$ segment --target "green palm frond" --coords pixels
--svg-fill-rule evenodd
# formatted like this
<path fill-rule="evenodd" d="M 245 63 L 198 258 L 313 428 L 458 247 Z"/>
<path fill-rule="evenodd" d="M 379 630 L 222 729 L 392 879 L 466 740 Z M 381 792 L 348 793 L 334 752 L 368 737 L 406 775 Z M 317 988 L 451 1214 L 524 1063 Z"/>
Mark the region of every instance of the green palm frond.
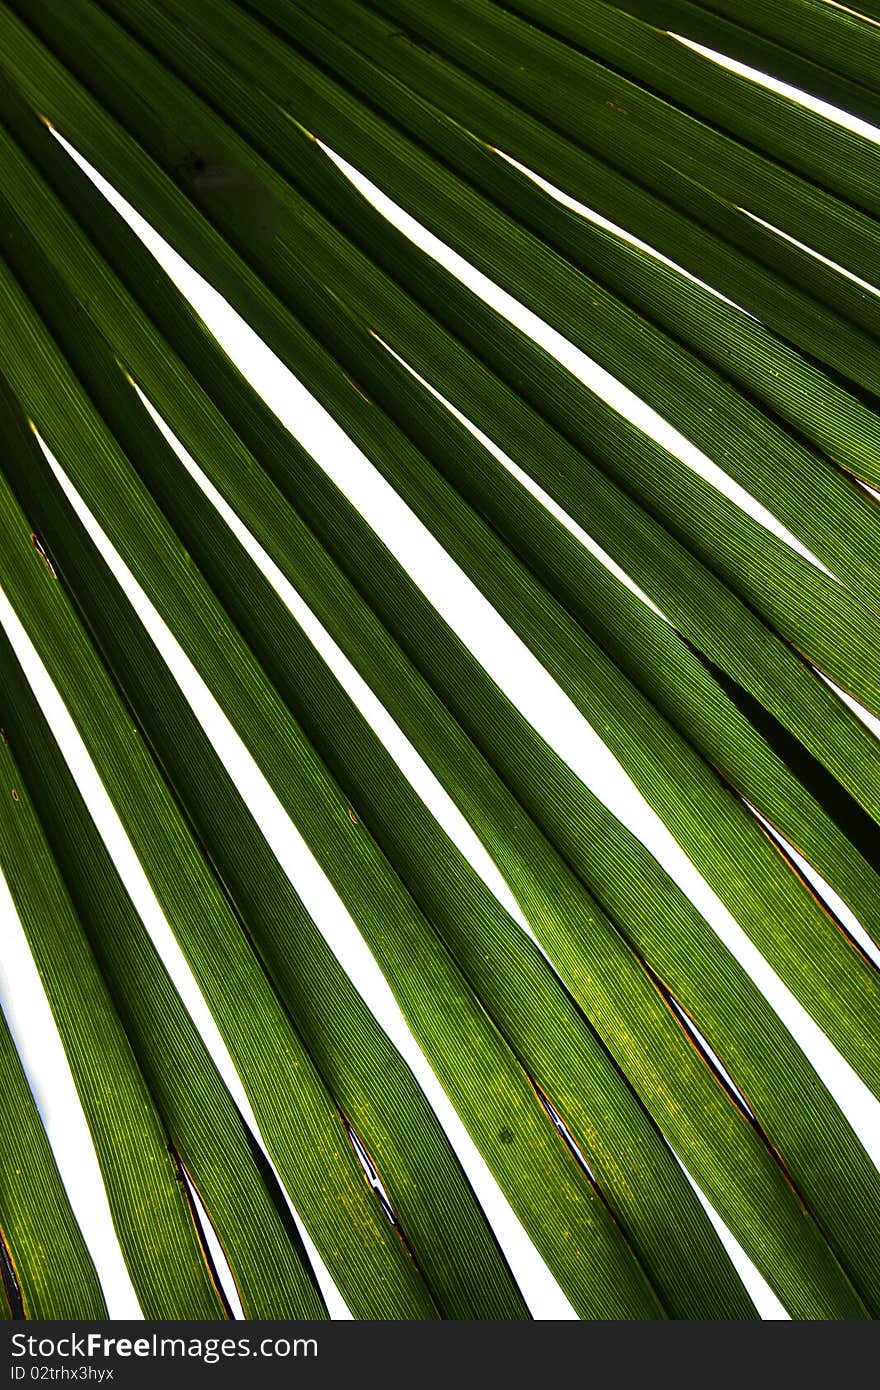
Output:
<path fill-rule="evenodd" d="M 130 597 L 137 589 L 234 728 L 368 944 L 421 1050 L 522 1226 L 580 1318 L 752 1318 L 756 1311 L 693 1186 L 697 1187 L 794 1318 L 868 1318 L 880 1312 L 880 1174 L 822 1078 L 744 967 L 673 878 L 546 742 L 338 486 L 264 402 L 100 187 L 100 175 L 234 307 L 334 419 L 570 698 L 751 942 L 869 1090 L 880 1098 L 880 971 L 792 857 L 801 855 L 876 942 L 880 940 L 880 742 L 839 691 L 880 712 L 880 566 L 878 358 L 879 145 L 679 42 L 678 34 L 876 121 L 877 27 L 816 0 L 749 5 L 683 0 L 445 0 L 1 0 L 0 27 L 0 584 L 67 708 L 218 1028 L 253 1114 L 244 1118 L 143 923 L 11 645 L 0 630 L 0 863 L 49 1000 L 90 1130 L 122 1251 L 144 1313 L 157 1319 L 229 1316 L 199 1212 L 214 1226 L 247 1318 L 328 1315 L 288 1200 L 355 1318 L 518 1319 L 530 1314 L 490 1222 L 420 1084 L 337 960 Z M 0 1272 L 11 1317 L 101 1317 L 102 1293 L 5 1024 L 0 1057 L 12 1115 L 0 1189 Z M 488 851 L 532 934 L 528 935 L 457 848 L 212 498 L 235 513 L 379 699 Z M 548 350 L 559 333 L 679 431 L 680 450 L 623 415 Z M 536 317 L 534 339 L 385 217 L 386 198 Z M 783 524 L 778 536 L 684 460 L 699 450 Z"/>
<path fill-rule="evenodd" d="M 14 1316 L 51 1317 L 63 1309 L 71 1319 L 104 1318 L 106 1307 L 95 1270 L 72 1211 L 4 1016 L 0 1021 L 0 1053 L 5 1141 L 4 1160 L 0 1181 L 2 1236 L 0 1269 L 8 1314 Z"/>
<path fill-rule="evenodd" d="M 833 12 L 829 4 L 746 6 L 705 5 L 696 0 L 626 0 L 617 7 L 665 32 L 672 32 L 733 59 L 875 124 L 879 113 L 874 77 L 863 83 L 864 67 L 853 78 L 847 75 L 848 57 L 868 44 L 875 48 L 876 39 L 856 17 L 842 13 L 847 9 L 857 10 L 859 15 L 878 19 L 880 10 L 872 0 Z M 815 31 L 809 37 L 803 26 L 806 18 Z"/>

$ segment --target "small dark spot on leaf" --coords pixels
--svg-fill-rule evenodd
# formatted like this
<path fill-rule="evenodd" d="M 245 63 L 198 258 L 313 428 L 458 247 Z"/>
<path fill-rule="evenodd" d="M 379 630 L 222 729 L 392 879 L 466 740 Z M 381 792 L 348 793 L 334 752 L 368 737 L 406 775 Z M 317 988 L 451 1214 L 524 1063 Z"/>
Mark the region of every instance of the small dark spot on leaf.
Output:
<path fill-rule="evenodd" d="M 499 1132 L 499 1138 L 503 1144 L 512 1144 L 514 1141 L 514 1134 L 510 1127 L 505 1125 Z"/>
<path fill-rule="evenodd" d="M 238 162 L 235 153 L 206 139 L 198 139 L 195 143 L 174 156 L 172 165 L 175 178 L 186 187 L 210 217 L 219 216 L 225 224 L 231 220 L 237 236 L 242 236 L 251 244 L 269 245 L 274 241 L 281 214 L 281 208 L 274 190 L 265 182 L 256 168 L 248 168 Z"/>
<path fill-rule="evenodd" d="M 20 801 L 19 794 L 16 788 L 12 788 L 11 791 L 12 799 L 16 802 Z"/>

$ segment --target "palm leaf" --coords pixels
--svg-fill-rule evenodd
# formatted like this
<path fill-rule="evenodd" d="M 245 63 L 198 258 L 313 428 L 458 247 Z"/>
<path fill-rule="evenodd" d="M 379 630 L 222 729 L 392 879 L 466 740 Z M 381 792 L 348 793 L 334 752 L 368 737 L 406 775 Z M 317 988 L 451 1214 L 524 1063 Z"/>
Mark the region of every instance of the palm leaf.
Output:
<path fill-rule="evenodd" d="M 41 970 L 95 1142 L 123 1252 L 148 1315 L 224 1317 L 192 1194 L 215 1225 L 248 1317 L 324 1315 L 284 1189 L 356 1317 L 522 1317 L 525 1306 L 471 1188 L 423 1093 L 330 951 L 117 578 L 120 560 L 238 732 L 359 927 L 436 1075 L 538 1250 L 581 1317 L 750 1317 L 754 1311 L 680 1165 L 701 1189 L 794 1317 L 871 1317 L 880 1305 L 880 1178 L 844 1115 L 775 1011 L 677 885 L 541 738 L 330 479 L 263 404 L 142 245 L 46 127 L 55 127 L 237 307 L 340 424 L 572 698 L 769 963 L 876 1093 L 879 972 L 764 828 L 799 850 L 876 936 L 880 747 L 816 670 L 878 710 L 877 506 L 857 479 L 876 481 L 874 297 L 769 226 L 868 276 L 876 254 L 874 147 L 663 36 L 649 5 L 448 4 L 148 0 L 0 5 L 3 372 L 0 582 L 68 706 L 238 1069 L 260 1138 L 244 1121 L 151 943 L 10 648 L 0 644 L 7 749 L 0 861 Z M 825 574 L 617 411 L 388 222 L 362 193 L 361 175 L 640 395 L 768 507 L 832 572 Z M 484 842 L 542 948 L 531 942 L 444 832 L 212 500 L 236 512 L 387 707 Z M 793 0 L 731 56 L 765 52 L 824 96 L 870 88 L 851 28 Z M 63 1269 L 80 1268 L 63 1311 L 89 1307 L 89 1273 L 55 1177 L 45 1200 L 11 1185 L 0 1218 L 9 1284 L 27 1312 L 43 1307 L 30 1232 L 46 1220 Z M 566 209 L 499 149 L 649 243 L 638 246 Z M 20 1077 L 18 1135 L 52 1172 L 43 1134 Z M 630 574 L 653 609 L 581 543 L 584 531 Z M 726 36 L 725 6 L 673 8 Z M 131 1099 L 108 1119 L 100 1087 Z M 110 569 L 81 518 L 117 555 Z M 314 137 L 355 166 L 354 183 Z"/>
<path fill-rule="evenodd" d="M 589 24 L 583 6 L 572 0 L 551 7 L 546 0 L 512 0 L 504 7 L 589 55 L 611 71 L 624 73 L 631 81 L 753 149 L 792 169 L 853 205 L 876 213 L 876 184 L 871 176 L 873 150 L 857 136 L 772 92 L 763 90 L 735 72 L 725 71 L 663 32 L 659 32 L 621 12 L 621 8 L 603 3 L 593 9 Z M 791 39 L 796 33 L 805 53 L 820 51 L 837 63 L 844 57 L 843 46 L 833 44 L 833 34 L 852 29 L 863 41 L 852 46 L 849 76 L 861 82 L 869 70 L 866 51 L 877 53 L 877 40 L 839 14 L 828 17 L 813 4 L 808 11 L 818 19 L 811 35 L 797 22 L 803 16 L 791 5 L 791 19 L 777 28 L 756 10 L 752 21 L 767 33 Z M 742 16 L 743 6 L 717 6 L 722 15 Z"/>
<path fill-rule="evenodd" d="M 234 682 L 227 696 L 229 675 L 224 675 L 223 662 L 218 665 L 214 632 L 222 633 L 222 648 L 227 651 L 234 641 L 234 631 L 226 618 L 231 606 L 240 626 L 243 618 L 253 633 L 265 668 L 275 674 L 278 664 L 275 652 L 292 653 L 282 669 L 290 692 L 287 700 L 298 699 L 294 713 L 303 718 L 302 700 L 306 697 L 321 714 L 320 732 L 331 732 L 324 755 L 338 759 L 339 750 L 345 750 L 339 772 L 348 778 L 344 788 L 350 804 L 355 807 L 357 825 L 364 824 L 380 836 L 382 846 L 409 887 L 419 905 L 437 926 L 458 933 L 451 941 L 447 934 L 444 939 L 467 972 L 477 970 L 483 999 L 509 1035 L 512 1026 L 518 1031 L 511 1037 L 521 1057 L 526 1046 L 532 1049 L 523 1056 L 531 1075 L 548 1090 L 555 1109 L 568 1121 L 569 1117 L 558 1092 L 558 1082 L 552 1087 L 546 1073 L 546 1041 L 541 1038 L 542 1052 L 534 1056 L 534 1042 L 520 1039 L 524 1027 L 534 1036 L 534 1017 L 549 1018 L 554 1007 L 544 987 L 542 1008 L 536 1010 L 534 1000 L 525 1010 L 519 1001 L 527 982 L 528 944 L 511 922 L 499 940 L 501 917 L 492 897 L 460 860 L 454 860 L 438 835 L 432 838 L 430 854 L 425 858 L 425 836 L 431 829 L 423 824 L 412 831 L 412 849 L 407 844 L 405 828 L 418 825 L 414 795 L 386 755 L 377 764 L 378 747 L 372 738 L 373 756 L 366 783 L 352 783 L 350 779 L 358 765 L 359 745 L 367 735 L 365 730 L 350 731 L 351 715 L 345 723 L 345 708 L 336 713 L 340 699 L 319 669 L 278 600 L 254 572 L 246 583 L 234 571 L 231 583 L 217 567 L 216 556 L 223 555 L 223 570 L 228 572 L 230 553 L 229 539 L 222 536 L 222 524 L 214 523 L 219 538 L 213 559 L 203 536 L 212 523 L 204 514 L 195 486 L 180 477 L 169 451 L 157 436 L 153 440 L 154 463 L 149 462 L 143 443 L 154 434 L 137 403 L 126 390 L 120 372 L 114 372 L 112 361 L 102 361 L 98 342 L 84 338 L 84 324 L 75 325 L 76 338 L 86 346 L 80 357 L 94 389 L 107 401 L 130 457 L 139 461 L 167 513 L 175 517 L 186 516 L 186 493 L 192 498 L 191 509 L 197 519 L 197 530 L 188 529 L 185 535 L 186 553 L 195 561 L 199 571 L 215 583 L 222 582 L 226 612 L 218 628 L 219 615 L 193 624 L 194 596 L 191 583 L 187 585 L 186 597 L 166 612 L 203 673 L 211 676 L 211 683 L 266 770 L 283 803 L 296 813 L 307 837 L 319 834 L 320 824 L 309 812 L 317 798 L 313 781 L 291 791 L 291 760 L 297 758 L 284 714 L 269 715 L 268 732 L 260 732 L 265 720 L 254 720 L 253 713 L 269 697 L 263 681 L 263 694 L 258 696 L 256 686 L 250 695 L 235 695 L 235 685 L 241 686 L 240 669 L 246 658 L 242 651 L 232 670 Z M 722 1107 L 709 1136 L 691 1157 L 690 1141 L 683 1135 L 689 1162 L 702 1168 L 705 1159 L 698 1150 L 708 1143 L 716 1152 L 729 1153 L 725 1163 L 726 1182 L 735 1184 L 740 1202 L 750 1207 L 757 1195 L 763 1209 L 769 1204 L 761 1196 L 768 1182 L 777 1189 L 777 1200 L 785 1190 L 778 1174 L 774 1177 L 746 1125 L 740 1125 L 741 1135 L 732 1152 L 728 1135 L 731 1104 L 700 1065 L 695 1066 L 691 1047 L 670 1008 L 657 999 L 651 979 L 633 970 L 637 963 L 625 946 L 611 937 L 607 943 L 612 955 L 594 984 L 589 1002 L 594 1013 L 605 1018 L 606 1033 L 610 1025 L 617 1030 L 610 1036 L 619 1056 L 621 1047 L 630 1070 L 634 1062 L 631 1040 L 635 1032 L 653 1060 L 652 1070 L 663 1077 L 663 1088 L 652 1096 L 654 1107 L 661 1104 L 666 1117 L 680 1109 L 674 1095 L 682 1086 L 682 1076 L 689 1077 L 691 1088 L 701 1084 L 710 1114 Z M 432 992 L 430 1011 L 426 1013 L 424 998 L 414 999 L 409 979 L 419 946 L 412 937 L 404 938 L 401 949 L 387 939 L 387 926 L 380 937 L 376 933 L 375 900 L 384 885 L 385 917 L 405 922 L 394 883 L 372 869 L 372 889 L 365 901 L 365 888 L 369 888 L 370 858 L 363 855 L 362 832 L 356 831 L 354 844 L 349 829 L 341 846 L 337 833 L 328 844 L 326 835 L 310 842 L 354 914 L 381 963 L 386 960 L 403 995 L 402 1001 L 421 1038 L 429 1028 L 425 1042 L 435 1066 L 447 1078 L 450 1066 L 441 1053 L 435 1060 L 438 995 L 436 983 Z M 66 303 L 62 284 L 54 282 L 47 266 L 41 266 L 37 283 L 45 290 L 43 309 L 61 325 L 75 323 L 75 305 Z M 124 537 L 119 533 L 118 542 L 131 562 L 144 548 L 139 539 L 154 532 L 158 519 L 140 518 L 129 503 L 126 509 L 129 519 Z M 83 487 L 88 504 L 101 506 L 102 520 L 107 500 L 117 497 L 126 480 L 121 475 L 115 483 L 106 478 L 106 466 L 100 468 L 99 492 L 77 471 L 73 481 Z M 38 414 L 46 423 L 49 439 L 66 463 L 67 455 L 54 431 L 50 403 L 64 388 L 60 377 L 53 379 L 44 372 L 45 398 L 39 403 Z M 483 1100 L 478 1113 L 471 1112 L 484 1148 L 505 1132 L 503 1117 L 486 1116 Z M 621 968 L 628 971 L 638 992 L 621 1016 L 614 976 Z M 759 1228 L 766 1232 L 771 1220 L 765 1210 L 760 1217 L 743 1225 L 742 1238 L 764 1260 L 754 1236 Z M 563 904 L 550 920 L 553 927 L 583 913 L 583 909 Z M 462 940 L 461 925 L 481 921 L 480 952 L 475 954 L 470 933 Z M 156 464 L 163 456 L 174 469 L 175 484 L 173 495 Z M 476 1080 L 477 1093 L 482 1097 L 490 1086 L 496 1093 L 500 1084 L 487 1076 Z M 144 558 L 152 567 L 149 590 L 159 598 L 155 560 L 147 553 Z M 560 1268 L 557 1256 L 542 1242 L 543 1251 L 564 1278 L 565 1261 Z M 44 368 L 50 363 L 51 344 L 43 337 L 41 355 Z M 487 969 L 485 949 L 494 937 L 499 943 Z M 25 337 L 16 342 L 16 356 L 20 363 L 27 350 Z M 468 892 L 456 904 L 455 885 L 464 879 Z M 254 593 L 254 603 L 242 612 L 241 597 L 249 591 Z M 95 444 L 77 452 L 82 459 L 95 458 Z M 393 799 L 395 783 L 405 800 L 398 810 Z M 513 971 L 502 955 L 513 953 L 519 970 Z M 645 1029 L 644 1019 L 646 1012 L 660 1033 Z M 840 1127 L 830 1112 L 826 1119 L 831 1133 Z M 530 973 L 541 978 L 541 962 L 535 959 Z M 717 1199 L 726 1211 L 729 1201 L 722 1190 Z M 566 1237 L 565 1262 L 571 1258 L 570 1238 Z M 426 955 L 423 970 L 426 975 L 431 968 L 431 957 Z M 800 1073 L 800 1086 L 809 1088 L 809 1080 Z M 128 428 L 122 422 L 123 412 L 132 417 Z M 566 1216 L 566 1230 L 570 1230 L 574 1212 Z M 781 1072 L 783 1076 L 794 1061 L 790 1056 Z M 579 966 L 573 986 L 581 996 L 583 988 L 578 989 Z M 299 679 L 292 691 L 290 681 L 295 672 Z M 377 801 L 373 789 L 382 787 L 381 797 Z M 39 333 L 38 325 L 32 324 L 33 333 Z M 204 635 L 210 633 L 210 642 L 206 644 Z M 285 750 L 280 761 L 277 749 Z M 419 1012 L 412 1018 L 414 1003 Z M 363 799 L 372 792 L 370 802 Z M 241 559 L 247 571 L 248 561 Z M 763 1026 L 771 1026 L 767 1017 Z"/>
<path fill-rule="evenodd" d="M 313 1318 L 323 1315 L 300 1250 L 279 1186 L 260 1160 L 240 1117 L 145 933 L 19 667 L 4 638 L 2 656 L 9 724 L 6 732 L 36 806 L 55 860 L 65 875 L 82 924 L 154 1098 L 175 1164 L 196 1191 L 232 1261 L 242 1302 L 250 1316 L 270 1317 L 292 1307 Z M 179 1314 L 190 1306 L 183 1296 L 176 1306 Z"/>
<path fill-rule="evenodd" d="M 687 187 L 688 205 L 684 212 L 656 193 L 518 106 L 433 50 L 407 42 L 404 48 L 406 83 L 491 147 L 518 159 L 575 198 L 634 233 L 729 296 L 767 325 L 856 382 L 866 370 L 866 390 L 876 388 L 876 349 L 871 340 L 871 295 L 829 272 L 809 253 L 772 238 L 753 220 L 692 184 Z M 359 8 L 345 10 L 346 37 L 379 63 L 397 72 L 405 32 Z M 263 0 L 266 14 L 292 37 L 309 31 L 307 19 L 286 0 Z M 762 261 L 766 243 L 772 246 L 788 273 L 781 279 Z M 816 296 L 845 297 L 845 314 L 837 313 Z M 755 373 L 750 391 L 761 391 L 761 375 Z M 672 170 L 663 162 L 667 180 Z"/>
<path fill-rule="evenodd" d="M 72 1211 L 4 1015 L 0 1022 L 0 1062 L 4 1103 L 4 1129 L 5 1137 L 0 1214 L 3 1237 L 0 1259 L 4 1299 L 0 1307 L 1 1316 L 101 1318 L 106 1310 L 97 1275 Z"/>
<path fill-rule="evenodd" d="M 805 8 L 775 4 L 776 24 L 763 25 L 759 11 L 745 11 L 743 7 L 709 6 L 687 0 L 624 0 L 616 6 L 663 30 L 675 32 L 800 89 L 876 124 L 877 115 L 876 82 L 870 75 L 866 86 L 861 80 L 848 78 L 838 56 L 874 40 L 864 24 L 853 24 L 853 18 L 832 9 L 822 0 Z M 860 5 L 840 7 L 877 20 L 880 12 L 873 0 L 861 0 Z M 808 14 L 812 32 L 806 44 L 800 28 Z"/>
<path fill-rule="evenodd" d="M 50 973 L 49 995 L 93 1137 L 123 1251 L 147 1317 L 175 1317 L 189 1306 L 203 1319 L 221 1316 L 221 1309 L 199 1249 L 188 1205 L 161 1122 L 149 1099 L 145 1082 L 108 998 L 105 983 L 90 954 L 28 796 L 6 744 L 2 755 L 4 783 L 12 785 L 3 800 L 4 871 L 39 969 Z"/>
<path fill-rule="evenodd" d="M 347 148 L 365 173 L 374 170 L 384 186 L 400 189 L 407 202 L 419 197 L 419 214 L 452 237 L 468 237 L 468 221 L 452 220 L 458 204 L 468 195 L 470 219 L 494 215 L 458 182 L 450 186 L 456 198 L 435 196 L 453 170 L 590 277 L 590 309 L 579 329 L 601 361 L 656 392 L 666 363 L 687 360 L 653 331 L 653 321 L 767 406 L 802 432 L 807 426 L 812 443 L 842 466 L 859 473 L 876 466 L 876 425 L 872 415 L 802 357 L 789 351 L 756 320 L 747 318 L 700 285 L 668 270 L 656 256 L 542 197 L 531 184 L 440 109 L 446 84 L 467 82 L 463 74 L 436 66 L 419 75 L 418 93 L 381 68 L 387 28 L 357 6 L 341 0 L 346 23 L 344 39 L 309 13 L 290 14 L 283 27 L 291 42 L 282 50 L 272 36 L 231 5 L 222 8 L 223 25 L 190 10 L 189 17 L 201 36 L 245 73 L 259 71 L 263 85 L 281 104 L 300 114 L 327 143 Z M 541 167 L 553 169 L 566 154 L 565 142 L 547 128 L 525 126 L 525 117 L 509 107 L 510 118 L 540 143 Z M 678 422 L 686 410 L 696 431 L 723 427 L 708 411 L 696 412 L 689 393 L 678 391 L 672 416 Z M 619 340 L 630 323 L 638 323 L 641 354 L 657 343 L 649 376 Z M 797 132 L 799 149 L 815 145 L 816 135 L 808 113 L 781 101 L 782 113 L 809 124 Z M 588 188 L 577 152 L 572 149 L 568 172 L 556 175 L 568 190 Z M 738 452 L 706 433 L 702 440 L 709 451 L 737 464 Z M 467 240 L 468 252 L 484 257 L 493 250 L 485 235 Z M 599 284 L 643 314 L 637 321 L 601 292 Z M 615 332 L 600 333 L 597 318 L 615 312 Z M 339 80 L 303 60 L 293 45 L 306 50 Z M 432 166 L 396 125 L 437 156 Z M 775 109 L 765 117 L 760 130 L 777 129 L 781 113 Z M 748 420 L 747 402 L 729 394 L 732 409 Z M 812 455 L 800 450 L 801 464 L 820 474 Z M 709 390 L 715 410 L 720 383 L 712 376 Z M 700 364 L 690 361 L 690 381 L 699 384 Z M 852 152 L 843 147 L 835 152 L 837 168 Z M 738 90 L 736 111 L 751 110 Z M 449 102 L 460 100 L 459 86 L 449 87 Z M 431 176 L 414 182 L 420 164 Z M 474 82 L 468 90 L 476 101 L 482 91 Z M 510 260 L 502 258 L 503 274 L 510 273 Z M 558 278 L 559 260 L 550 263 Z M 390 119 L 377 119 L 376 107 Z M 525 294 L 533 295 L 533 278 Z"/>

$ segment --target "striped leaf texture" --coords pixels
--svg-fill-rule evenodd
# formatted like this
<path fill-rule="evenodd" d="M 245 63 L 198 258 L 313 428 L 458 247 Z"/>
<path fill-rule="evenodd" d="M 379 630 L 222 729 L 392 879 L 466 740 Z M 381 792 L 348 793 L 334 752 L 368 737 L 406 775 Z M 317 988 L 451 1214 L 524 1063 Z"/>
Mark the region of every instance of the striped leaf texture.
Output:
<path fill-rule="evenodd" d="M 325 1319 L 339 1297 L 354 1319 L 527 1320 L 535 1311 L 488 1191 L 581 1319 L 755 1319 L 748 1261 L 792 1319 L 871 1319 L 880 1315 L 880 1178 L 866 1133 L 880 1099 L 880 658 L 880 9 L 811 0 L 0 0 L 0 589 L 16 621 L 0 631 L 0 862 L 16 931 L 27 944 L 67 1062 L 122 1256 L 142 1313 L 156 1319 Z M 461 582 L 600 740 L 701 891 L 682 883 L 559 750 L 362 503 L 268 402 L 190 301 L 197 276 L 236 312 L 356 448 L 360 466 L 453 565 Z M 103 1319 L 109 1306 L 88 1221 L 80 1227 L 44 1122 L 23 1029 L 0 1013 L 0 1312 L 11 1318 Z M 237 738 L 368 949 L 424 1070 L 376 1011 L 209 730 L 204 700 Z M 480 869 L 357 693 L 363 687 L 409 746 L 492 870 Z M 847 1114 L 817 1055 L 832 1055 L 868 1119 Z M 134 884 L 97 809 L 95 787 L 141 875 Z M 79 744 L 53 723 L 47 691 L 65 707 Z"/>

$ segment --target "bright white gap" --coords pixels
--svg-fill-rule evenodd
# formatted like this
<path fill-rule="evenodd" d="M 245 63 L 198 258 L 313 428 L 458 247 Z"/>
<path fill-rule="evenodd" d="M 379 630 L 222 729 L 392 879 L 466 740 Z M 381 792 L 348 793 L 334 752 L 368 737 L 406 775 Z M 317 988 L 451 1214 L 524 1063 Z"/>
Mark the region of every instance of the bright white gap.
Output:
<path fill-rule="evenodd" d="M 555 1128 L 579 1164 L 595 1185 L 596 1179 L 581 1149 L 567 1126 L 546 1096 L 541 1095 L 539 1098 Z"/>
<path fill-rule="evenodd" d="M 880 22 L 873 18 L 868 14 L 863 14 L 861 10 L 856 10 L 847 4 L 840 4 L 840 0 L 824 0 L 824 3 L 828 4 L 836 10 L 842 10 L 846 14 L 851 14 L 854 19 L 861 19 L 862 24 L 873 24 L 875 28 L 880 28 Z"/>
<path fill-rule="evenodd" d="M 753 320 L 758 321 L 755 316 L 711 285 L 698 277 L 648 243 L 598 213 L 587 205 L 582 203 L 500 149 L 493 147 L 495 153 L 532 181 L 557 202 L 584 218 L 648 254 L 713 295 Z"/>
<path fill-rule="evenodd" d="M 136 386 L 139 397 L 174 452 L 260 570 L 283 600 L 298 624 L 342 685 L 421 797 L 432 806 L 434 817 L 507 910 L 531 936 L 531 930 L 505 880 L 472 828 L 430 769 L 388 712 L 262 545 L 245 525 L 182 444 L 140 388 Z"/>
<path fill-rule="evenodd" d="M 837 0 L 825 0 L 826 3 L 833 7 L 866 23 L 879 27 L 878 21 L 859 10 L 841 3 Z"/>
<path fill-rule="evenodd" d="M 720 1059 L 696 1024 L 678 1003 L 674 997 L 670 994 L 669 999 L 671 1007 L 683 1028 L 690 1036 L 722 1078 L 739 1102 L 754 1120 L 754 1115 L 746 1100 L 730 1076 Z"/>
<path fill-rule="evenodd" d="M 379 1198 L 387 1217 L 392 1224 L 397 1224 L 397 1220 L 392 1203 L 368 1152 L 353 1127 L 346 1121 L 345 1126 L 349 1139 L 370 1186 Z"/>
<path fill-rule="evenodd" d="M 713 912 L 709 902 L 704 909 L 699 894 L 687 886 L 686 891 L 711 922 L 718 934 L 767 999 L 801 1048 L 861 1139 L 873 1162 L 880 1167 L 880 1104 L 786 986 L 732 917 L 726 924 L 717 912 Z"/>
<path fill-rule="evenodd" d="M 880 144 L 880 128 L 836 106 L 782 81 L 678 34 L 671 32 L 670 36 L 710 60 L 778 93 L 875 144 Z M 772 224 L 764 220 L 744 207 L 738 209 L 764 227 L 875 295 L 880 295 L 880 289 Z"/>
<path fill-rule="evenodd" d="M 880 740 L 880 718 L 869 710 L 850 694 L 839 686 L 824 673 L 816 668 L 813 668 L 820 677 L 847 706 L 878 740 Z"/>
<path fill-rule="evenodd" d="M 119 1246 L 94 1146 L 60 1037 L 26 937 L 4 877 L 0 871 L 0 924 L 2 928 L 2 954 L 0 958 L 0 998 L 75 1217 L 96 1268 L 111 1319 L 142 1319 L 142 1312 Z M 0 589 L 0 621 L 20 655 L 14 614 L 4 593 Z"/>
<path fill-rule="evenodd" d="M 868 122 L 823 99 L 814 96 L 793 85 L 772 76 L 677 33 L 671 32 L 669 36 L 713 62 L 814 112 L 873 143 L 880 143 L 880 129 Z"/>
<path fill-rule="evenodd" d="M 234 1318 L 243 1320 L 245 1316 L 239 1293 L 227 1258 L 211 1220 L 188 1173 L 183 1169 L 183 1180 L 196 1214 L 202 1238 L 212 1261 L 216 1277 Z"/>
<path fill-rule="evenodd" d="M 763 219 L 743 206 L 739 206 L 738 210 L 755 222 L 782 239 L 788 242 L 875 296 L 880 297 L 880 288 L 863 279 L 845 267 L 820 253 L 812 247 L 790 235 L 777 226 Z"/>
<path fill-rule="evenodd" d="M 511 1267 L 535 1315 L 546 1319 L 574 1317 L 574 1313 L 489 1171 L 416 1042 L 387 983 L 360 932 L 271 787 L 220 706 L 62 470 L 43 445 L 58 480 L 190 704 L 275 854 L 337 958 L 416 1076 L 446 1132 L 496 1233 Z M 213 1039 L 204 1039 L 219 1066 L 217 1047 L 222 1048 L 236 1084 L 234 1089 L 225 1070 L 220 1069 L 246 1121 L 259 1136 L 256 1121 L 216 1027 Z M 345 1316 L 339 1297 L 303 1226 L 298 1222 L 333 1317 Z M 152 937 L 168 969 L 175 956 L 184 959 L 163 917 L 164 931 Z M 192 1002 L 180 989 L 188 1009 L 195 1014 Z"/>
<path fill-rule="evenodd" d="M 407 361 L 377 335 L 373 334 L 377 341 L 471 433 L 522 485 L 534 497 L 593 555 L 623 584 L 659 617 L 668 623 L 665 615 L 631 578 L 595 540 L 574 521 L 569 514 L 503 451 L 415 370 Z"/>
<path fill-rule="evenodd" d="M 880 491 L 876 487 L 861 479 L 854 479 L 858 484 L 876 502 L 880 502 Z"/>
<path fill-rule="evenodd" d="M 761 1320 L 790 1320 L 790 1316 L 768 1283 L 722 1220 L 676 1154 L 673 1154 L 704 1209 L 743 1284 L 754 1303 Z"/>
<path fill-rule="evenodd" d="M 877 25 L 877 19 L 870 18 L 870 15 L 863 14 L 861 10 L 856 10 L 848 4 L 841 4 L 839 0 L 823 0 L 823 4 L 829 4 L 833 10 L 842 10 L 846 14 L 851 14 L 853 19 L 862 19 L 863 24 L 870 24 Z"/>
<path fill-rule="evenodd" d="M 321 147 L 350 181 L 387 220 L 470 289 L 552 355 L 595 394 L 711 484 L 756 521 L 825 574 L 830 572 L 769 510 L 642 399 L 515 298 L 469 264 L 414 219 L 353 166 L 319 140 Z"/>
<path fill-rule="evenodd" d="M 747 803 L 750 809 L 773 839 L 792 860 L 819 897 L 833 914 L 838 918 L 848 933 L 880 971 L 880 948 L 867 933 L 862 924 L 849 907 L 806 858 L 759 813 L 751 803 Z"/>
<path fill-rule="evenodd" d="M 180 947 L 165 918 L 144 871 L 69 712 L 12 607 L 0 589 L 0 618 L 89 811 L 146 929 L 235 1102 L 251 1130 L 265 1151 L 260 1131 L 236 1069 L 212 1015 Z M 322 1292 L 334 1317 L 349 1315 L 296 1212 L 291 1208 L 313 1263 Z M 31 1014 L 19 1016 L 19 1034 L 27 1038 L 36 1077 L 50 1074 L 52 1095 L 55 1089 L 54 1070 L 58 1051 L 42 1061 L 42 1033 L 33 1035 Z M 108 1299 L 125 1298 L 126 1283 L 119 1280 L 108 1249 L 102 1244 L 99 1271 Z M 58 1164 L 83 1141 L 69 1111 L 64 1116 L 71 1121 L 70 1133 L 56 1125 L 54 1132 L 61 1148 L 53 1146 Z M 141 1316 L 133 1310 L 113 1316 Z M 77 1173 L 75 1169 L 65 1168 L 61 1171 Z"/>

